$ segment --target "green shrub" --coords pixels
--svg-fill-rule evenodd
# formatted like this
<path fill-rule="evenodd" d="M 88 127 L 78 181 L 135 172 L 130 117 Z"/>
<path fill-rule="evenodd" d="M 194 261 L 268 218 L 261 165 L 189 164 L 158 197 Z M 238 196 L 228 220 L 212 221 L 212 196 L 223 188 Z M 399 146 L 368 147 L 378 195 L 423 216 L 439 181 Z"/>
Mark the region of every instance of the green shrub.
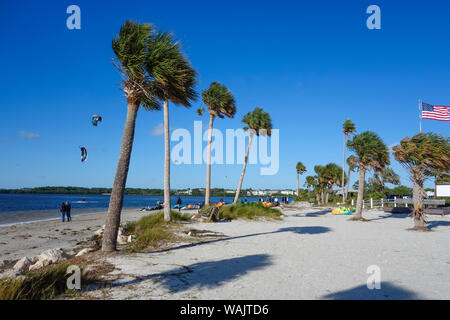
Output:
<path fill-rule="evenodd" d="M 69 292 L 74 293 L 78 291 L 74 290 L 67 290 L 67 281 L 68 275 L 66 274 L 67 268 L 73 263 L 67 262 L 60 264 L 51 266 L 43 270 L 37 270 L 29 273 L 23 277 L 17 278 L 6 278 L 0 280 L 0 300 L 40 300 L 51 299 L 65 292 Z M 89 282 L 94 280 L 82 275 L 81 283 Z"/>
<path fill-rule="evenodd" d="M 174 236 L 172 228 L 180 221 L 190 221 L 190 214 L 183 214 L 177 211 L 172 211 L 172 223 L 167 223 L 164 219 L 164 213 L 162 211 L 142 217 L 139 221 L 128 223 L 125 228 L 127 234 L 133 234 L 137 237 L 130 245 L 128 249 L 132 251 L 140 251 L 145 249 L 148 247 L 156 247 L 162 242 L 174 239 Z"/>
<path fill-rule="evenodd" d="M 264 207 L 261 203 L 249 203 L 245 205 L 228 205 L 220 207 L 218 215 L 218 219 L 229 219 L 231 220 L 239 218 L 247 219 L 251 220 L 259 218 L 273 219 L 280 220 L 282 215 L 282 214 L 279 210 L 268 207 Z"/>

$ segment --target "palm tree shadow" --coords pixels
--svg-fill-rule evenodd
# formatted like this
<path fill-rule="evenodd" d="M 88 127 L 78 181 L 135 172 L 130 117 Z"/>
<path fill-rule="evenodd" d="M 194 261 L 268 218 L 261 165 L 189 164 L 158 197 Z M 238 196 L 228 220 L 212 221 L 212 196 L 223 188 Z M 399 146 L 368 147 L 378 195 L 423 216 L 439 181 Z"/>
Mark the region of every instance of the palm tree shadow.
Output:
<path fill-rule="evenodd" d="M 284 232 L 292 232 L 298 234 L 317 234 L 329 232 L 332 230 L 328 227 L 316 226 L 305 226 L 303 227 L 295 227 L 281 228 L 275 231 L 267 232 L 256 233 L 238 236 L 230 237 L 225 237 L 217 239 L 203 241 L 185 244 L 176 247 L 144 252 L 147 253 L 160 253 L 199 246 L 200 245 L 210 244 L 223 241 L 233 240 L 250 237 L 265 235 L 274 234 Z"/>
<path fill-rule="evenodd" d="M 291 216 L 295 217 L 317 217 L 322 216 L 331 212 L 331 210 L 321 210 L 323 211 L 309 212 L 311 213 L 301 214 L 297 214 Z"/>
<path fill-rule="evenodd" d="M 133 280 L 111 284 L 111 287 L 122 287 L 137 284 L 147 280 L 152 279 L 166 288 L 172 293 L 185 291 L 193 287 L 200 288 L 204 287 L 209 288 L 213 288 L 218 287 L 228 282 L 243 276 L 251 271 L 263 269 L 272 264 L 270 256 L 266 254 L 256 254 L 241 257 L 212 261 L 202 262 L 180 267 L 169 271 L 137 277 Z"/>
<path fill-rule="evenodd" d="M 371 290 L 365 285 L 358 286 L 353 288 L 329 294 L 322 297 L 323 299 L 344 300 L 408 300 L 421 299 L 416 293 L 404 288 L 395 285 L 389 282 L 381 282 L 381 289 L 373 289 Z"/>
<path fill-rule="evenodd" d="M 376 218 L 370 219 L 367 220 L 372 221 L 387 219 L 390 218 L 402 218 L 400 219 L 411 217 L 411 214 L 409 213 L 396 213 L 394 214 L 390 214 Z"/>
<path fill-rule="evenodd" d="M 442 226 L 448 226 L 446 227 L 450 226 L 450 221 L 432 221 L 428 223 L 427 226 L 430 229 L 436 228 Z"/>

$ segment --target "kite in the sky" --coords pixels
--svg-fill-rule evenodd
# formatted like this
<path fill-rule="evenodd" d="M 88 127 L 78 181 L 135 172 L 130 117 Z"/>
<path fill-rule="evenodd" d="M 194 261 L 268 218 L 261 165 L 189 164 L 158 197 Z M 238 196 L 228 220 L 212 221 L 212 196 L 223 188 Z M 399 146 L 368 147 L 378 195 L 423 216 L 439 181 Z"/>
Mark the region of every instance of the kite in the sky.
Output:
<path fill-rule="evenodd" d="M 98 115 L 93 115 L 92 118 L 92 124 L 95 126 L 97 126 L 98 122 L 101 122 L 102 121 L 102 117 Z"/>
<path fill-rule="evenodd" d="M 85 162 L 87 159 L 87 151 L 85 147 L 82 146 L 80 147 L 81 151 L 81 162 Z"/>

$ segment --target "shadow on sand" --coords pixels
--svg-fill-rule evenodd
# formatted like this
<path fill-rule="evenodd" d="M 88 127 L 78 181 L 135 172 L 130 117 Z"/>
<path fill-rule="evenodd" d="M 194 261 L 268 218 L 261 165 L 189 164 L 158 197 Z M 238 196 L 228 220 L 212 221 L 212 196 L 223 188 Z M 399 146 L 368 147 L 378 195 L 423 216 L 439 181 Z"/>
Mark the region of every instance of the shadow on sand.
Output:
<path fill-rule="evenodd" d="M 144 252 L 147 253 L 161 253 L 181 249 L 193 247 L 201 245 L 214 243 L 218 242 L 238 239 L 251 237 L 265 235 L 274 234 L 284 232 L 292 232 L 298 234 L 311 234 L 309 235 L 325 233 L 331 231 L 331 228 L 320 226 L 304 226 L 302 227 L 293 227 L 281 228 L 275 231 L 267 232 L 256 233 L 238 236 L 230 237 L 226 237 L 218 239 L 202 241 L 198 242 L 181 245 L 176 247 Z"/>
<path fill-rule="evenodd" d="M 358 286 L 350 289 L 332 293 L 322 297 L 323 299 L 344 300 L 407 300 L 420 299 L 420 297 L 415 293 L 409 290 L 400 287 L 393 284 L 389 282 L 381 282 L 381 288 L 372 290 L 368 289 L 366 285 Z"/>
<path fill-rule="evenodd" d="M 430 230 L 431 229 L 443 226 L 448 227 L 450 226 L 450 221 L 432 221 L 427 224 L 427 226 Z"/>
<path fill-rule="evenodd" d="M 294 217 L 317 217 L 325 215 L 331 213 L 331 209 L 329 210 L 324 210 L 302 214 L 301 214 L 298 213 L 290 216 Z"/>
<path fill-rule="evenodd" d="M 210 288 L 218 287 L 229 281 L 231 281 L 244 275 L 251 271 L 262 269 L 272 264 L 270 256 L 266 254 L 258 254 L 240 257 L 213 261 L 202 262 L 180 267 L 175 269 L 160 273 L 137 277 L 133 280 L 111 284 L 111 287 L 123 287 L 129 285 L 133 285 L 153 278 L 157 283 L 162 285 L 172 293 L 184 291 L 194 287 L 199 288 L 205 287 Z"/>

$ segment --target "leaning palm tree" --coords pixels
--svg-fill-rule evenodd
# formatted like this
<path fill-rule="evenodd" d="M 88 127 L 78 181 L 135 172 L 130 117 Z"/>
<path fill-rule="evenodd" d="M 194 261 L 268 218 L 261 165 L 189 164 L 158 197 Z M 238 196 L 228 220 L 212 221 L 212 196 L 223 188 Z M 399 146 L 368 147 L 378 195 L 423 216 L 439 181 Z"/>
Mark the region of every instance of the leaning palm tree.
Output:
<path fill-rule="evenodd" d="M 242 122 L 248 125 L 244 127 L 244 131 L 249 131 L 249 141 L 247 146 L 245 155 L 243 168 L 241 174 L 238 186 L 235 196 L 233 204 L 237 204 L 237 203 L 242 185 L 245 172 L 248 160 L 249 151 L 252 141 L 254 135 L 266 135 L 271 136 L 272 124 L 270 116 L 268 113 L 264 112 L 262 108 L 256 107 L 253 112 L 248 112 L 244 117 Z"/>
<path fill-rule="evenodd" d="M 410 175 L 413 185 L 413 196 L 414 208 L 413 212 L 414 222 L 414 226 L 413 230 L 427 230 L 423 205 L 426 194 L 424 190 L 424 183 L 427 178 L 434 175 L 435 170 L 450 170 L 450 146 L 449 139 L 437 134 L 429 133 L 421 133 L 411 137 L 404 138 L 398 145 L 393 148 L 395 159 L 403 166 L 409 170 Z"/>
<path fill-rule="evenodd" d="M 191 66 L 186 57 L 181 52 L 180 44 L 174 41 L 172 35 L 165 33 L 159 33 L 153 42 L 157 45 L 157 49 L 152 51 L 151 57 L 148 61 L 146 68 L 154 73 L 155 80 L 152 84 L 152 88 L 158 98 L 163 101 L 164 119 L 165 162 L 164 163 L 164 217 L 165 221 L 171 221 L 170 177 L 170 147 L 169 124 L 169 100 L 175 104 L 190 107 L 192 101 L 196 99 L 197 95 L 194 89 L 196 83 L 197 73 Z"/>
<path fill-rule="evenodd" d="M 355 124 L 349 119 L 346 119 L 346 120 L 343 125 L 343 136 L 344 140 L 343 147 L 343 159 L 342 176 L 342 180 L 340 181 L 344 181 L 345 171 L 345 160 L 346 142 L 346 138 L 350 138 L 350 134 L 355 134 L 356 130 Z M 344 184 L 342 184 L 342 192 L 343 202 L 345 201 Z"/>
<path fill-rule="evenodd" d="M 120 225 L 120 217 L 123 204 L 124 192 L 129 168 L 130 160 L 134 138 L 136 118 L 140 106 L 147 110 L 159 110 L 160 106 L 154 95 L 151 85 L 153 80 L 153 74 L 147 72 L 145 67 L 149 52 L 153 50 L 152 43 L 152 27 L 148 24 L 141 24 L 128 21 L 121 27 L 119 34 L 112 42 L 112 48 L 118 61 L 112 61 L 120 72 L 122 77 L 121 89 L 125 94 L 127 101 L 127 115 L 122 140 L 121 149 L 110 199 L 103 238 L 102 247 L 102 251 L 114 251 L 116 247 L 118 229 Z"/>
<path fill-rule="evenodd" d="M 207 176 L 205 196 L 205 206 L 210 204 L 211 160 L 211 151 L 212 137 L 213 123 L 216 116 L 220 118 L 228 117 L 233 118 L 236 111 L 236 106 L 233 94 L 223 85 L 217 82 L 213 82 L 208 89 L 202 92 L 202 98 L 203 102 L 208 108 L 210 120 L 209 121 L 208 141 L 207 150 Z M 205 111 L 201 108 L 197 111 L 201 115 Z"/>
<path fill-rule="evenodd" d="M 297 197 L 299 194 L 299 175 L 304 173 L 305 171 L 306 173 L 306 168 L 304 164 L 302 162 L 298 162 L 296 166 L 297 176 Z"/>
<path fill-rule="evenodd" d="M 355 136 L 352 140 L 348 141 L 347 146 L 355 153 L 358 158 L 359 179 L 357 203 L 355 216 L 351 220 L 363 220 L 362 213 L 364 191 L 365 175 L 366 171 L 373 169 L 382 170 L 386 165 L 390 164 L 389 153 L 387 146 L 375 132 L 367 131 Z"/>
<path fill-rule="evenodd" d="M 353 155 L 352 155 L 347 158 L 348 172 L 348 177 L 346 187 L 345 197 L 347 200 L 348 195 L 350 182 L 350 176 L 352 171 L 353 173 L 356 168 L 357 170 L 358 158 Z"/>

